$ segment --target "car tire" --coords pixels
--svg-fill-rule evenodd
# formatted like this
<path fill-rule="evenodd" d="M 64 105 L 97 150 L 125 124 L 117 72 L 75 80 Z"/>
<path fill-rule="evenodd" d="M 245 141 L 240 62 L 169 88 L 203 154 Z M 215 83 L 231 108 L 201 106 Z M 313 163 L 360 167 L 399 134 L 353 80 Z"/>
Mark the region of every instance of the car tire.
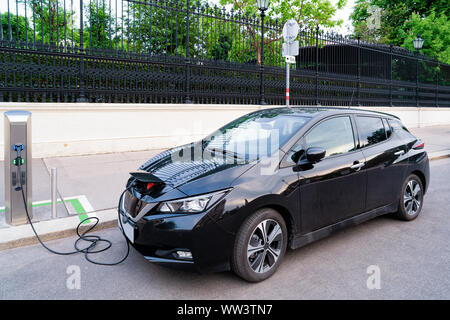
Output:
<path fill-rule="evenodd" d="M 398 218 L 402 220 L 409 221 L 414 220 L 420 214 L 423 204 L 423 185 L 419 177 L 414 174 L 410 174 L 403 184 L 399 201 L 399 206 L 398 210 L 396 214 Z"/>
<path fill-rule="evenodd" d="M 246 219 L 237 233 L 231 263 L 233 271 L 242 278 L 250 282 L 257 282 L 265 280 L 274 274 L 283 259 L 286 250 L 288 238 L 287 228 L 283 217 L 275 210 L 268 208 L 264 208 L 257 211 Z M 264 229 L 267 231 L 263 234 Z"/>

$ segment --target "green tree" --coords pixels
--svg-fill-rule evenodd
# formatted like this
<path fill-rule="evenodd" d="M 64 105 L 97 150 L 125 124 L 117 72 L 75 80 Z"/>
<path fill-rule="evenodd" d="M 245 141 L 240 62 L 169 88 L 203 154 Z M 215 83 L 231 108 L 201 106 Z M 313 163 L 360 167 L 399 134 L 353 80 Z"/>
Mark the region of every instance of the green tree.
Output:
<path fill-rule="evenodd" d="M 233 43 L 232 38 L 227 34 L 220 34 L 218 37 L 217 41 L 214 45 L 213 49 L 211 51 L 211 57 L 216 60 L 228 60 L 229 54 L 231 50 Z"/>
<path fill-rule="evenodd" d="M 64 10 L 64 4 L 59 0 L 48 0 L 44 1 L 38 0 L 27 0 L 27 5 L 31 7 L 32 15 L 29 19 L 35 23 L 36 39 L 38 41 L 60 45 L 67 43 L 67 35 L 71 34 L 74 27 L 74 22 L 75 12 L 72 10 Z"/>
<path fill-rule="evenodd" d="M 350 16 L 354 29 L 354 34 L 359 34 L 365 39 L 372 41 L 378 41 L 382 37 L 381 33 L 380 26 L 376 24 L 381 23 L 381 15 L 383 14 L 380 8 L 374 6 L 370 1 L 366 0 L 357 0 Z M 375 17 L 374 10 L 378 9 L 379 16 Z M 371 23 L 368 22 L 371 20 Z"/>
<path fill-rule="evenodd" d="M 447 0 L 414 0 L 396 1 L 392 0 L 357 0 L 355 4 L 353 12 L 350 17 L 356 33 L 360 33 L 366 39 L 387 44 L 391 42 L 395 45 L 404 47 L 410 49 L 412 48 L 412 39 L 419 33 L 425 35 L 425 43 L 423 52 L 427 54 L 435 57 L 444 62 L 447 61 L 448 54 L 447 50 L 448 46 L 448 16 L 450 13 L 450 2 Z M 377 23 L 372 23 L 374 16 L 374 12 L 378 14 Z M 431 37 L 431 29 L 435 34 Z"/>
<path fill-rule="evenodd" d="M 335 19 L 333 18 L 337 10 L 343 8 L 348 0 L 338 0 L 334 6 L 330 0 L 272 0 L 266 13 L 269 18 L 275 19 L 277 18 L 282 21 L 286 21 L 293 18 L 302 28 L 323 27 L 332 27 L 342 25 L 342 19 Z M 242 11 L 251 15 L 256 15 L 259 13 L 255 0 L 219 0 L 222 5 L 232 4 L 234 9 Z M 258 30 L 254 30 L 249 24 L 247 27 L 247 33 L 251 40 L 251 46 L 256 52 L 257 63 L 261 64 L 261 46 L 258 34 Z M 265 48 L 269 51 L 273 50 L 271 43 L 281 40 L 281 34 L 269 31 L 265 36 Z"/>
<path fill-rule="evenodd" d="M 19 16 L 9 13 L 11 14 L 5 13 L 0 14 L 2 35 L 2 39 L 7 40 L 19 40 L 23 41 L 27 40 L 31 40 L 33 35 L 32 30 L 26 20 L 24 16 Z"/>
<path fill-rule="evenodd" d="M 95 48 L 108 47 L 117 47 L 119 40 L 118 32 L 120 31 L 120 27 L 118 25 L 116 31 L 116 19 L 112 16 L 110 4 L 105 0 L 99 0 L 95 1 L 91 1 L 85 8 L 85 15 L 86 19 L 84 23 L 83 38 L 84 45 Z"/>
<path fill-rule="evenodd" d="M 174 2 L 166 0 L 158 3 L 158 7 L 153 3 L 144 4 L 143 2 L 129 3 L 124 9 L 123 17 L 124 25 L 124 46 L 127 48 L 136 52 L 143 52 L 162 55 L 169 55 L 186 56 L 186 52 L 187 34 L 186 30 L 187 18 L 187 1 L 178 1 Z M 207 54 L 205 51 L 207 41 L 211 35 L 212 22 L 212 18 L 191 13 L 189 23 L 189 51 L 191 57 L 201 57 Z M 205 0 L 190 0 L 190 9 L 205 6 Z M 199 37 L 200 34 L 205 35 L 205 37 Z"/>
<path fill-rule="evenodd" d="M 413 13 L 410 19 L 405 22 L 398 35 L 398 39 L 402 41 L 401 46 L 410 50 L 414 51 L 413 41 L 418 33 L 424 40 L 424 44 L 420 52 L 426 55 L 436 57 L 438 60 L 450 65 L 450 20 L 448 16 L 441 14 L 439 16 L 432 12 L 431 14 L 423 18 L 420 15 Z"/>

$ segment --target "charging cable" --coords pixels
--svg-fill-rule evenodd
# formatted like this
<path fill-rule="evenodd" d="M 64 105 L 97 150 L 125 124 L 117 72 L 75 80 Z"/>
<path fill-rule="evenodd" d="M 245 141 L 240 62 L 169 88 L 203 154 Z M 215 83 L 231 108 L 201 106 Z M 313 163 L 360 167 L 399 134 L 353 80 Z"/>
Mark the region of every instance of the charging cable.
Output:
<path fill-rule="evenodd" d="M 127 259 L 130 249 L 129 241 L 124 232 L 120 215 L 120 206 L 125 192 L 131 188 L 132 184 L 129 185 L 122 193 L 119 199 L 118 212 L 118 219 L 121 229 L 122 234 L 126 240 L 127 248 L 125 256 L 120 260 L 116 262 L 110 263 L 95 261 L 90 258 L 90 255 L 106 251 L 112 246 L 112 242 L 97 235 L 91 234 L 87 235 L 87 233 L 94 229 L 100 221 L 98 217 L 89 217 L 82 220 L 76 228 L 77 238 L 74 243 L 75 251 L 61 252 L 51 249 L 46 245 L 44 243 L 39 236 L 31 220 L 27 207 L 25 195 L 23 188 L 24 182 L 21 178 L 21 171 L 20 169 L 23 162 L 19 152 L 24 148 L 17 148 L 14 145 L 14 150 L 17 151 L 18 155 L 15 162 L 17 169 L 20 185 L 16 190 L 20 189 L 28 221 L 36 237 L 42 246 L 50 252 L 59 255 L 70 255 L 78 253 L 83 253 L 86 260 L 97 265 L 112 266 L 120 264 Z M 90 220 L 95 220 L 95 223 L 87 228 L 84 232 L 80 233 L 80 228 L 84 222 Z M 82 240 L 91 243 L 86 247 L 81 249 L 78 243 Z M 99 249 L 95 249 L 98 243 L 103 243 L 107 243 L 106 247 Z"/>

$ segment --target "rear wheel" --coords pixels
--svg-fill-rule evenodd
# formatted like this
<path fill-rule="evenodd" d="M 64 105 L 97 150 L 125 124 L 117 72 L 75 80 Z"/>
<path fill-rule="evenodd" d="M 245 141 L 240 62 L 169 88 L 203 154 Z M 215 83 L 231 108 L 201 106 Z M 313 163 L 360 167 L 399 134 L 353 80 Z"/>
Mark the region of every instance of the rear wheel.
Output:
<path fill-rule="evenodd" d="M 413 174 L 411 174 L 405 181 L 402 188 L 399 206 L 399 209 L 397 213 L 397 217 L 403 220 L 409 221 L 414 219 L 418 216 L 421 211 L 423 204 L 423 186 L 421 181 L 419 177 Z"/>
<path fill-rule="evenodd" d="M 283 217 L 276 211 L 269 208 L 264 208 L 257 211 L 244 222 L 237 234 L 232 259 L 232 267 L 234 272 L 245 280 L 252 282 L 256 282 L 264 280 L 270 277 L 275 272 L 284 256 L 287 245 L 287 229 Z"/>

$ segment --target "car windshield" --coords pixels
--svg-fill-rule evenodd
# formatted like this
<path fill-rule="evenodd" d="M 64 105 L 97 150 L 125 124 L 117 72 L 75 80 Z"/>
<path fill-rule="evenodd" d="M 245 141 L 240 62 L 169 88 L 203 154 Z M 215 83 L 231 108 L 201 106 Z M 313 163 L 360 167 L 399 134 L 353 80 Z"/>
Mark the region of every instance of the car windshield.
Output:
<path fill-rule="evenodd" d="M 292 115 L 293 111 L 286 109 L 278 110 L 266 110 L 253 113 L 244 116 L 226 125 L 204 139 L 204 145 L 207 149 L 228 154 L 244 159 L 252 160 L 261 158 L 263 156 L 269 156 L 276 151 L 282 146 L 302 127 L 311 119 L 311 118 L 297 115 Z"/>

